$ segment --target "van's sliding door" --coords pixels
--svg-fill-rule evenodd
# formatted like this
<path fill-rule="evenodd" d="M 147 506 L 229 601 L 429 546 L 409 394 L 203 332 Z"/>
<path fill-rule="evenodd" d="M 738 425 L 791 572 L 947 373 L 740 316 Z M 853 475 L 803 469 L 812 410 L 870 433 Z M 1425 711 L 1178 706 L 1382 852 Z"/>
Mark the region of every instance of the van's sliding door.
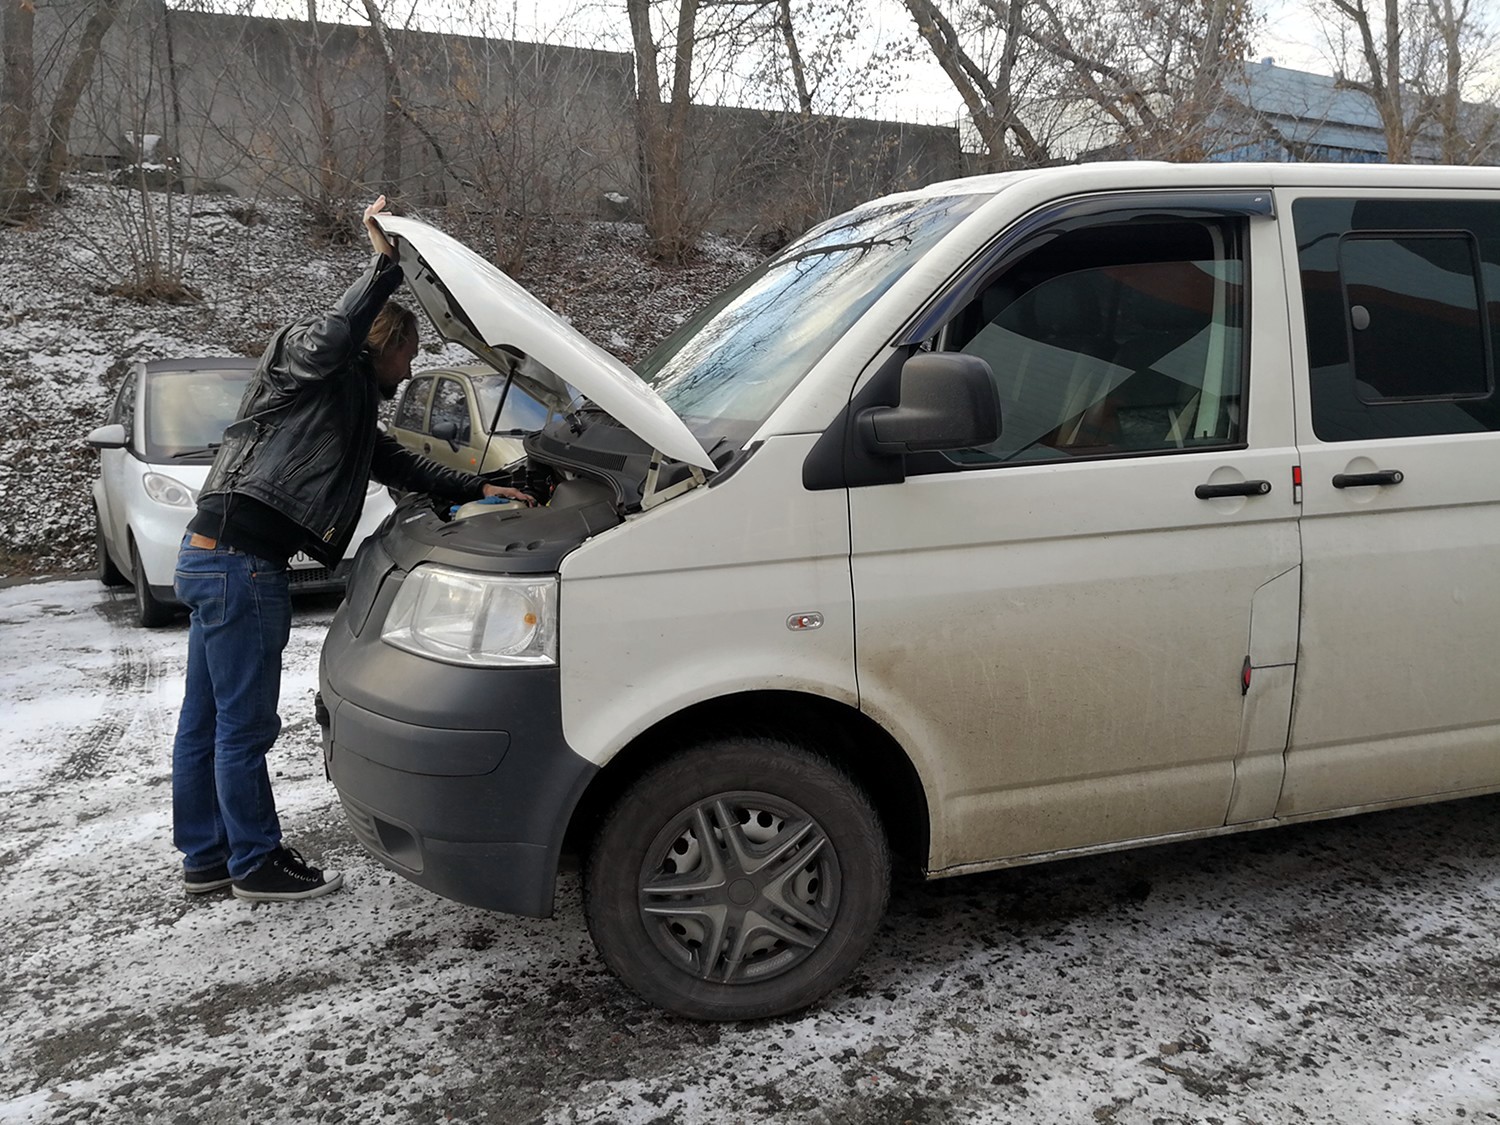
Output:
<path fill-rule="evenodd" d="M 1500 200 L 1463 192 L 1421 201 L 1399 193 L 1306 191 L 1290 203 L 1286 248 L 1300 270 L 1300 308 L 1294 318 L 1299 440 L 1305 485 L 1302 656 L 1281 814 L 1294 815 L 1500 787 L 1500 398 L 1496 392 L 1496 358 L 1500 351 Z"/>

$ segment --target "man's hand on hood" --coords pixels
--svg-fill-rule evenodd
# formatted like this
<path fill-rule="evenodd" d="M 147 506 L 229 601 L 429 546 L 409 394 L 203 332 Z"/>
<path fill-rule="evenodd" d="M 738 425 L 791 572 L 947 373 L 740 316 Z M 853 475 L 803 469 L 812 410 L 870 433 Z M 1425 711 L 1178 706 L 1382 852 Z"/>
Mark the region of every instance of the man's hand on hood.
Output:
<path fill-rule="evenodd" d="M 376 217 L 384 208 L 387 198 L 382 194 L 365 210 L 363 220 L 367 235 L 375 251 L 392 260 L 396 258 L 394 247 L 379 226 Z"/>

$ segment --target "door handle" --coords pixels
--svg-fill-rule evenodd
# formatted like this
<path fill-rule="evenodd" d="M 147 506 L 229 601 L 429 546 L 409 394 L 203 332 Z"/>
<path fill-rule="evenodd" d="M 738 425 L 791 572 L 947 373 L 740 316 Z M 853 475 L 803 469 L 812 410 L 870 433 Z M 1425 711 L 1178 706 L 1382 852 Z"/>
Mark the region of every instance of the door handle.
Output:
<path fill-rule="evenodd" d="M 431 446 L 429 442 L 425 441 L 423 443 L 423 449 L 424 453 L 431 454 Z"/>
<path fill-rule="evenodd" d="M 1400 470 L 1381 470 L 1373 472 L 1348 474 L 1340 473 L 1333 476 L 1332 483 L 1335 488 L 1342 489 L 1352 487 L 1393 485 L 1401 483 L 1405 476 Z"/>
<path fill-rule="evenodd" d="M 1264 480 L 1247 480 L 1246 481 L 1218 484 L 1199 484 L 1195 490 L 1195 497 L 1202 499 L 1209 499 L 1242 496 L 1260 496 L 1272 492 L 1271 482 Z"/>

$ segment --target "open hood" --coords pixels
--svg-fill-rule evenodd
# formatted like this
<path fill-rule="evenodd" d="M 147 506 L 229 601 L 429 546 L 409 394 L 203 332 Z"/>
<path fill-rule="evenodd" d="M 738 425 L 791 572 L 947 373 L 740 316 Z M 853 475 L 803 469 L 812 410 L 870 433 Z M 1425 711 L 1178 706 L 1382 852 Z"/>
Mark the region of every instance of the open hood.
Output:
<path fill-rule="evenodd" d="M 419 221 L 379 214 L 376 220 L 392 241 L 406 281 L 443 339 L 462 344 L 502 373 L 517 372 L 552 390 L 555 400 L 567 402 L 569 383 L 653 448 L 671 458 L 712 472 L 715 467 L 706 450 L 678 415 L 646 383 L 620 361 L 584 337 L 502 271 L 453 238 Z"/>

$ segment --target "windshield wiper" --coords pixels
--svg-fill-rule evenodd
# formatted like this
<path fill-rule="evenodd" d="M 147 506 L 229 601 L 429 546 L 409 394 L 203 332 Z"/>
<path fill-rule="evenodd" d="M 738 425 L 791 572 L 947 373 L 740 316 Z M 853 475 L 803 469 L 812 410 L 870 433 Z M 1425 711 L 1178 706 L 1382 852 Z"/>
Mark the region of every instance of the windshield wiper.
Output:
<path fill-rule="evenodd" d="M 216 452 L 221 443 L 215 442 L 200 448 L 185 449 L 172 454 L 172 459 L 179 459 L 191 456 L 199 456 Z"/>

